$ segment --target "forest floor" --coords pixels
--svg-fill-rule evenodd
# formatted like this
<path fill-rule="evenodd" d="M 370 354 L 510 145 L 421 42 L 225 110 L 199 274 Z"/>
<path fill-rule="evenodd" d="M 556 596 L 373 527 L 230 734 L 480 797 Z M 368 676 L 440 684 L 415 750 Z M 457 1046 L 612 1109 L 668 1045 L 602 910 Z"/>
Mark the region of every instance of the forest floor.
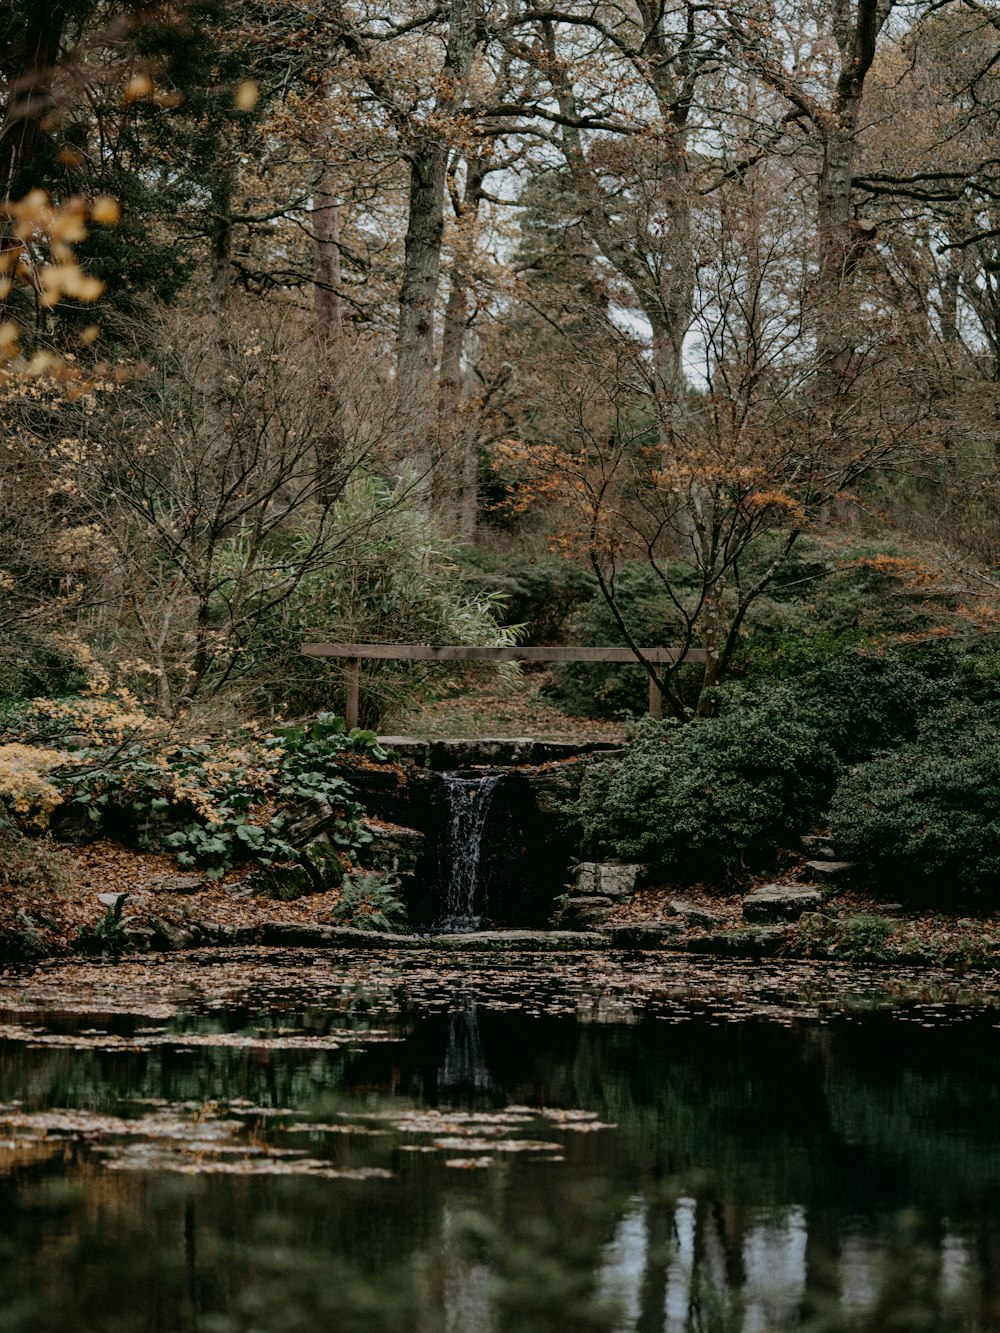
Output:
<path fill-rule="evenodd" d="M 625 740 L 630 726 L 624 722 L 582 718 L 565 713 L 542 693 L 551 679 L 551 672 L 527 669 L 505 677 L 472 671 L 446 695 L 393 721 L 386 732 L 434 740 L 440 739 L 490 737 L 531 737 L 538 740 L 592 742 L 597 741 L 617 742 Z"/>

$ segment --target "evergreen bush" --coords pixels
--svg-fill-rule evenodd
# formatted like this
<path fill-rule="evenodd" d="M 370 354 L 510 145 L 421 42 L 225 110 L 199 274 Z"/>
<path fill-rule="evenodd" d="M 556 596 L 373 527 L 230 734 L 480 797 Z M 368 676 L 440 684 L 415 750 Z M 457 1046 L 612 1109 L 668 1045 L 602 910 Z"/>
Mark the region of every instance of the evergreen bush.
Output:
<path fill-rule="evenodd" d="M 841 762 L 850 765 L 867 759 L 875 752 L 915 738 L 922 719 L 947 704 L 954 692 L 953 682 L 931 678 L 917 660 L 911 661 L 897 654 L 881 654 L 851 650 L 798 680 L 791 689 L 795 712 L 818 731 Z"/>
<path fill-rule="evenodd" d="M 995 710 L 977 710 L 965 706 L 930 722 L 921 729 L 919 738 L 861 764 L 843 775 L 834 793 L 830 815 L 831 833 L 841 854 L 865 863 L 884 885 L 901 894 L 915 896 L 930 894 L 987 900 L 991 906 L 1000 902 L 1000 714 Z"/>
<path fill-rule="evenodd" d="M 762 698 L 734 698 L 720 715 L 683 725 L 640 722 L 634 746 L 622 760 L 592 767 L 580 795 L 579 813 L 585 838 L 592 852 L 651 862 L 666 874 L 691 878 L 734 877 L 765 861 L 777 848 L 814 822 L 829 796 L 838 767 L 835 755 L 813 725 L 797 716 L 793 694 L 782 686 Z"/>

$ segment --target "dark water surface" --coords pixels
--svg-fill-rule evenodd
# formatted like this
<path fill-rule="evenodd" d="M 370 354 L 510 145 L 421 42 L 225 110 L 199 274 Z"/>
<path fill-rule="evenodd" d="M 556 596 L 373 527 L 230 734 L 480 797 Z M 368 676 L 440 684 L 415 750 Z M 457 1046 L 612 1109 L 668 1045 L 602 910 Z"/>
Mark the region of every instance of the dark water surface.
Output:
<path fill-rule="evenodd" d="M 711 964 L 635 956 L 483 958 L 425 954 L 331 955 L 245 953 L 112 965 L 55 966 L 0 978 L 0 1330 L 99 1330 L 103 1333 L 283 1333 L 294 1330 L 379 1333 L 762 1333 L 766 1330 L 1000 1330 L 1000 979 L 789 964 Z"/>

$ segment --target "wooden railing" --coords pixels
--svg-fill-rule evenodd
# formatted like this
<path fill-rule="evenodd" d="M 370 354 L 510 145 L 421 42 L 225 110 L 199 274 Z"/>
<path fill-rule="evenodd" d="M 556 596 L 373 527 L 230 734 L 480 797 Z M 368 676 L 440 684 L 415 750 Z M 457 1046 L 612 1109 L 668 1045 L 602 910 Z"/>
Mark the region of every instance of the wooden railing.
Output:
<path fill-rule="evenodd" d="M 308 657 L 344 659 L 346 675 L 346 702 L 345 717 L 348 728 L 358 726 L 360 677 L 361 660 L 438 661 L 524 661 L 640 664 L 632 649 L 621 647 L 535 647 L 517 646 L 497 647 L 450 645 L 436 647 L 410 644 L 344 644 L 306 643 L 299 650 Z M 646 648 L 638 649 L 644 660 L 655 665 L 675 664 L 681 661 L 704 663 L 707 655 L 703 649 L 684 650 L 666 647 Z M 649 689 L 649 714 L 657 719 L 662 715 L 662 694 L 659 683 L 650 674 Z"/>

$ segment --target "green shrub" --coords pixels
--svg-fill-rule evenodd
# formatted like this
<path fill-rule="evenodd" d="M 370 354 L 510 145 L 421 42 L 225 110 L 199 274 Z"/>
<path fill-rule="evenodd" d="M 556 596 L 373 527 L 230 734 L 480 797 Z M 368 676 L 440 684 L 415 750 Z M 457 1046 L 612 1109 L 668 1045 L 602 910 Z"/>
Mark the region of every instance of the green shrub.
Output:
<path fill-rule="evenodd" d="M 345 667 L 341 661 L 304 658 L 299 651 L 302 642 L 458 644 L 499 646 L 516 642 L 516 628 L 506 624 L 502 596 L 482 583 L 474 587 L 462 578 L 457 548 L 416 508 L 406 508 L 385 484 L 366 482 L 353 485 L 337 506 L 337 552 L 324 567 L 313 570 L 254 624 L 240 655 L 240 684 L 265 707 L 288 709 L 295 714 L 314 712 L 344 698 Z M 428 696 L 431 686 L 456 674 L 453 664 L 363 661 L 360 675 L 360 713 L 365 726 L 378 727 Z M 315 534 L 305 528 L 288 541 L 294 560 L 315 541 Z"/>
<path fill-rule="evenodd" d="M 946 705 L 954 691 L 950 683 L 929 678 L 916 663 L 901 656 L 850 651 L 794 683 L 795 710 L 817 730 L 841 761 L 847 765 L 863 761 L 879 750 L 913 739 L 923 718 Z"/>
<path fill-rule="evenodd" d="M 733 664 L 733 676 L 756 679 L 793 678 L 825 666 L 853 649 L 888 647 L 905 636 L 914 639 L 951 620 L 953 597 L 920 576 L 920 562 L 889 546 L 868 546 L 802 537 L 760 598 L 754 604 L 746 628 L 746 635 Z M 752 558 L 742 571 L 744 584 L 761 576 L 776 554 L 781 534 L 772 534 L 753 546 Z"/>
<path fill-rule="evenodd" d="M 326 802 L 334 812 L 326 828 L 331 852 L 349 864 L 359 846 L 369 840 L 349 779 L 350 762 L 356 755 L 378 760 L 386 758 L 373 733 L 356 729 L 348 733 L 342 718 L 322 713 L 315 720 L 286 727 L 265 738 L 244 738 L 239 744 L 218 742 L 167 746 L 147 740 L 106 747 L 85 748 L 75 752 L 73 762 L 52 777 L 64 801 L 54 814 L 53 827 L 75 830 L 82 824 L 143 847 L 162 847 L 175 852 L 179 865 L 203 868 L 208 878 L 219 878 L 237 863 L 302 863 L 327 882 L 334 882 L 343 872 L 291 844 L 287 836 L 293 807 L 304 802 Z M 280 807 L 276 816 L 260 823 L 256 813 L 266 800 Z"/>
<path fill-rule="evenodd" d="M 918 739 L 863 763 L 843 775 L 834 793 L 830 814 L 831 833 L 841 854 L 865 863 L 884 885 L 902 894 L 919 895 L 933 893 L 962 898 L 974 897 L 1000 904 L 1000 717 L 995 711 L 957 709 L 924 725 Z"/>
<path fill-rule="evenodd" d="M 683 725 L 640 722 L 634 745 L 622 760 L 591 767 L 579 801 L 580 822 L 591 851 L 653 862 L 667 874 L 695 878 L 723 875 L 731 877 L 765 861 L 780 846 L 815 821 L 828 798 L 838 767 L 834 754 L 814 728 L 796 716 L 794 697 L 787 688 L 777 688 L 761 699 L 734 693 L 722 714 Z"/>
<path fill-rule="evenodd" d="M 819 912 L 805 913 L 796 924 L 794 931 L 797 943 L 807 955 L 858 961 L 869 959 L 887 959 L 899 951 L 890 946 L 899 924 L 874 912 L 841 917 Z"/>

